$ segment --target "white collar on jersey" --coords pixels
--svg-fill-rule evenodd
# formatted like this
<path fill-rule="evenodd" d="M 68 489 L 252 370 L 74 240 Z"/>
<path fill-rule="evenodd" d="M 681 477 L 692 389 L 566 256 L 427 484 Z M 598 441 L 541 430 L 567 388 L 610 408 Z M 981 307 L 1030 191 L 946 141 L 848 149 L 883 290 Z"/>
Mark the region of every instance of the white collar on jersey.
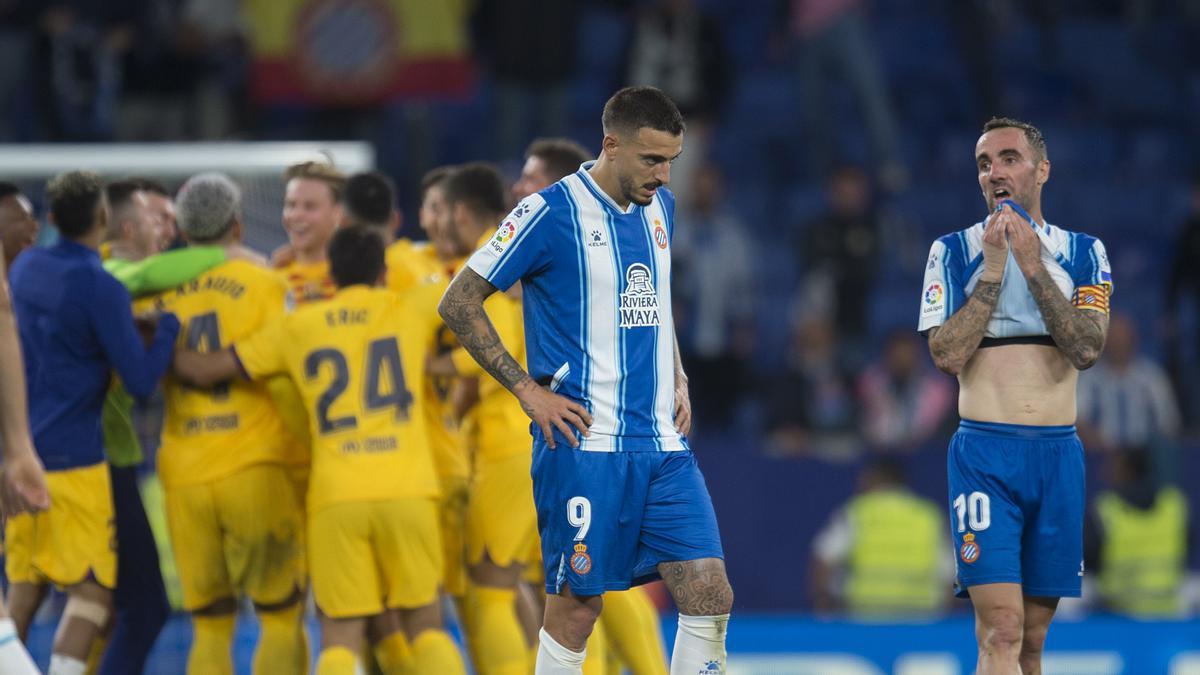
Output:
<path fill-rule="evenodd" d="M 602 189 L 590 174 L 590 170 L 597 160 L 591 160 L 581 164 L 577 174 L 581 176 L 581 179 L 590 185 L 594 193 L 603 201 L 609 205 L 618 212 L 624 214 L 628 214 L 633 212 L 637 205 L 631 201 L 627 207 L 623 209 Z"/>

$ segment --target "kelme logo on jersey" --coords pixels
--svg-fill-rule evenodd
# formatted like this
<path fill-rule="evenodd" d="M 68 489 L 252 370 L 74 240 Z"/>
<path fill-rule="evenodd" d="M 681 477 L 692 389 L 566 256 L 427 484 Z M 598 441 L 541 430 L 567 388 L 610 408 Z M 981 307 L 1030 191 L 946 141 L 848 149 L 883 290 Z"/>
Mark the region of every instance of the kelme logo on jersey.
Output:
<path fill-rule="evenodd" d="M 628 267 L 626 274 L 626 290 L 620 294 L 620 328 L 660 326 L 660 320 L 658 298 L 654 288 L 650 270 L 645 264 L 635 263 Z"/>
<path fill-rule="evenodd" d="M 578 574 L 585 575 L 589 573 L 592 567 L 592 561 L 587 551 L 587 546 L 581 542 L 574 545 L 574 552 L 569 561 L 570 568 Z"/>
<path fill-rule="evenodd" d="M 514 238 L 516 229 L 515 225 L 512 221 L 506 220 L 501 224 L 496 233 L 490 242 L 491 248 L 497 253 L 503 252 L 507 245 Z"/>
<path fill-rule="evenodd" d="M 698 675 L 724 675 L 724 670 L 720 662 L 715 660 L 710 660 L 698 671 Z"/>
<path fill-rule="evenodd" d="M 973 563 L 978 560 L 980 553 L 980 548 L 973 533 L 967 533 L 963 538 L 963 544 L 960 550 L 960 556 L 963 562 L 969 564 Z"/>

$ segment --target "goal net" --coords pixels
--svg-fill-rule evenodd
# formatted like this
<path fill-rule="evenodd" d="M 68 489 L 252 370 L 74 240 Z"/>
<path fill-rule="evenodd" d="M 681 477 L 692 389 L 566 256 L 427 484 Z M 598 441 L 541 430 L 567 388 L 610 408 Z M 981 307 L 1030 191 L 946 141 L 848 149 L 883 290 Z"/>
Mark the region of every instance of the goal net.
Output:
<path fill-rule="evenodd" d="M 346 174 L 371 169 L 375 165 L 373 148 L 364 142 L 227 142 L 222 143 L 171 143 L 83 145 L 0 145 L 0 179 L 16 183 L 35 205 L 36 214 L 44 223 L 45 213 L 42 198 L 46 181 L 60 172 L 80 169 L 94 171 L 109 180 L 135 176 L 154 179 L 162 183 L 173 193 L 190 176 L 203 171 L 219 171 L 227 174 L 239 184 L 243 192 L 244 237 L 246 245 L 267 254 L 287 239 L 280 223 L 284 192 L 283 170 L 289 165 L 305 161 L 331 161 Z"/>

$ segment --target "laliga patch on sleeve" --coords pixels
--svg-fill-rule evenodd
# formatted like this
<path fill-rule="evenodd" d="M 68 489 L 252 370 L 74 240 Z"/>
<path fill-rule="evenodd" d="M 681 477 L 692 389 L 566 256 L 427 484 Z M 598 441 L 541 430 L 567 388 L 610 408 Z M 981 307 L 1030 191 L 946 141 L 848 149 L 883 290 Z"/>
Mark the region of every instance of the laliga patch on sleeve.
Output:
<path fill-rule="evenodd" d="M 946 294 L 944 284 L 939 281 L 934 281 L 927 285 L 922 296 L 922 308 L 921 313 L 922 317 L 942 313 L 945 309 Z"/>
<path fill-rule="evenodd" d="M 515 238 L 516 228 L 516 223 L 512 220 L 505 220 L 499 227 L 493 237 L 489 241 L 489 246 L 494 252 L 498 254 L 503 252 L 511 241 Z"/>
<path fill-rule="evenodd" d="M 494 235 L 488 242 L 487 247 L 494 253 L 498 255 L 504 252 L 514 240 L 519 230 L 526 225 L 531 216 L 538 211 L 544 202 L 541 196 L 534 194 L 519 202 L 513 210 L 500 225 Z"/>

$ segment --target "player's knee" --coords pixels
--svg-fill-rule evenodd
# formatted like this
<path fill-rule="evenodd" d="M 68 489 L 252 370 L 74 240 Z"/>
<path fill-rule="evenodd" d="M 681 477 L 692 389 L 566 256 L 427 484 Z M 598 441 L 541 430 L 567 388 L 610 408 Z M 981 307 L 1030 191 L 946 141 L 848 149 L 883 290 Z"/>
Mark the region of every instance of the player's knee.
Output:
<path fill-rule="evenodd" d="M 102 628 L 107 625 L 109 619 L 112 615 L 112 602 L 111 597 L 106 598 L 98 595 L 73 595 L 69 596 L 63 610 L 63 621 L 81 621 L 91 624 L 97 628 Z"/>
<path fill-rule="evenodd" d="M 1039 658 L 1043 650 L 1048 630 L 1048 625 L 1030 626 L 1024 626 L 1021 648 L 1022 655 L 1028 655 L 1035 656 Z"/>
<path fill-rule="evenodd" d="M 990 652 L 1008 652 L 1015 651 L 1020 648 L 1023 638 L 1023 616 L 1019 610 L 1006 608 L 996 608 L 981 616 L 977 626 L 977 638 L 981 647 Z"/>

